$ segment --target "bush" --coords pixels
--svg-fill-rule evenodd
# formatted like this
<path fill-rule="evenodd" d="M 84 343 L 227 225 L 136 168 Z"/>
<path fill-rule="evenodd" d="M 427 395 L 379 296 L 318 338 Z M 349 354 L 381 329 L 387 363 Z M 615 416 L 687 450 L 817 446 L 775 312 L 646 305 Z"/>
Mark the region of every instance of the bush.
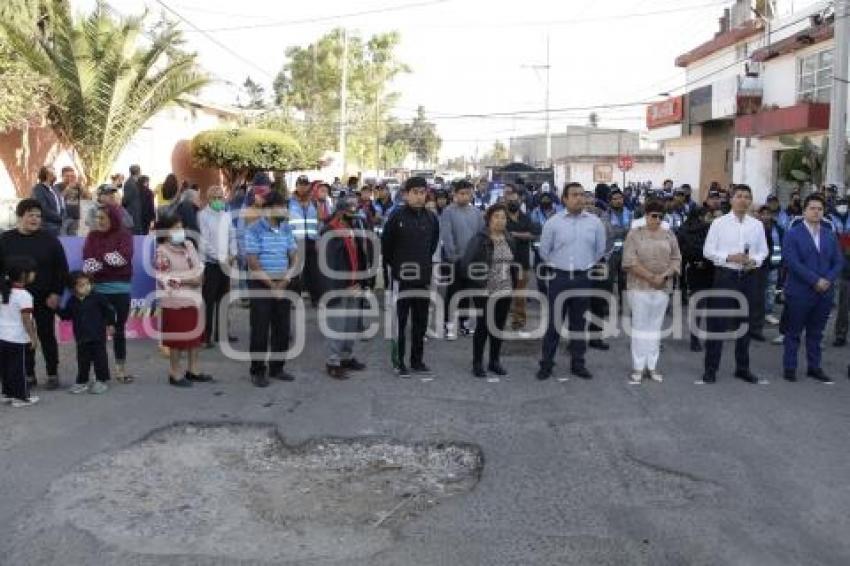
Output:
<path fill-rule="evenodd" d="M 304 167 L 300 145 L 291 137 L 278 131 L 249 128 L 206 130 L 192 139 L 192 158 L 197 167 L 214 167 L 222 169 L 229 173 L 231 178 L 241 173 L 263 170 L 290 171 Z"/>

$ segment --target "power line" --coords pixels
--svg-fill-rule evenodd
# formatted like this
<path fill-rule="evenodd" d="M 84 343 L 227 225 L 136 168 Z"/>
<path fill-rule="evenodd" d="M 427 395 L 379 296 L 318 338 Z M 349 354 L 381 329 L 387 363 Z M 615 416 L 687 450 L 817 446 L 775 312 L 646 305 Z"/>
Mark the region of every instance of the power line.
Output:
<path fill-rule="evenodd" d="M 354 17 L 407 10 L 435 5 L 449 2 L 452 0 L 428 0 L 419 2 L 360 11 L 354 12 L 294 20 L 253 24 L 204 29 L 196 28 L 196 31 L 201 33 L 214 32 L 223 32 L 282 27 L 325 22 Z"/>
<path fill-rule="evenodd" d="M 186 24 L 203 35 L 216 45 L 227 52 L 235 58 L 260 72 L 269 78 L 274 79 L 274 75 L 270 73 L 266 70 L 258 66 L 252 61 L 239 54 L 213 36 L 208 33 L 197 26 L 178 12 L 169 6 L 162 0 L 154 0 L 166 10 L 173 14 Z"/>

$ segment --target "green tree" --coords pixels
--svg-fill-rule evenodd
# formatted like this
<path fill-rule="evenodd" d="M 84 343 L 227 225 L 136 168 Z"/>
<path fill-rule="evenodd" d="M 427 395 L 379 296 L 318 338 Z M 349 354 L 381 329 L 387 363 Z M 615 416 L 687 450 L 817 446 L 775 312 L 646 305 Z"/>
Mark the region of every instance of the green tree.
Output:
<path fill-rule="evenodd" d="M 436 125 L 428 120 L 424 106 L 418 106 L 416 115 L 409 124 L 390 123 L 386 139 L 386 144 L 392 144 L 399 140 L 405 141 L 416 155 L 417 159 L 424 164 L 430 164 L 436 161 L 442 142 L 437 132 Z"/>
<path fill-rule="evenodd" d="M 301 153 L 301 158 L 306 168 L 316 167 L 323 154 L 326 150 L 312 134 L 306 121 L 293 116 L 284 110 L 279 110 L 275 112 L 267 113 L 250 123 L 257 128 L 275 131 L 286 135 L 298 143 Z"/>
<path fill-rule="evenodd" d="M 68 0 L 44 0 L 46 28 L 19 26 L 9 21 L 0 21 L 0 27 L 9 45 L 31 71 L 46 81 L 49 122 L 61 143 L 76 150 L 81 159 L 84 175 L 91 185 L 106 179 L 118 154 L 147 120 L 167 106 L 180 100 L 183 95 L 194 92 L 209 82 L 196 66 L 196 55 L 181 51 L 182 36 L 174 24 L 159 25 L 141 42 L 140 35 L 145 32 L 144 15 L 121 17 L 99 2 L 90 15 L 74 21 Z"/>
<path fill-rule="evenodd" d="M 290 136 L 278 131 L 253 128 L 207 130 L 198 134 L 191 141 L 192 158 L 196 166 L 222 168 L 229 183 L 239 176 L 248 177 L 256 171 L 263 170 L 287 171 L 305 167 L 301 149 L 296 141 Z"/>
<path fill-rule="evenodd" d="M 45 115 L 46 110 L 46 81 L 31 70 L 0 32 L 0 131 L 24 126 L 30 119 Z M 0 19 L 18 28 L 39 29 L 40 24 L 43 28 L 42 10 L 37 2 L 30 0 L 5 0 L 0 7 Z"/>
<path fill-rule="evenodd" d="M 355 36 L 348 39 L 347 118 L 347 153 L 363 167 L 379 165 L 378 152 L 382 151 L 388 117 L 399 95 L 390 89 L 390 83 L 401 73 L 409 72 L 409 68 L 397 60 L 395 52 L 400 40 L 397 31 L 373 36 L 366 40 Z M 306 47 L 294 46 L 286 50 L 287 61 L 273 83 L 276 104 L 286 111 L 296 110 L 302 116 L 315 143 L 326 149 L 337 148 L 340 117 L 340 88 L 342 79 L 343 31 L 337 28 Z"/>
<path fill-rule="evenodd" d="M 243 87 L 248 98 L 247 103 L 239 105 L 243 108 L 254 109 L 262 109 L 266 108 L 265 93 L 265 89 L 260 84 L 253 81 L 249 75 L 243 84 Z"/>

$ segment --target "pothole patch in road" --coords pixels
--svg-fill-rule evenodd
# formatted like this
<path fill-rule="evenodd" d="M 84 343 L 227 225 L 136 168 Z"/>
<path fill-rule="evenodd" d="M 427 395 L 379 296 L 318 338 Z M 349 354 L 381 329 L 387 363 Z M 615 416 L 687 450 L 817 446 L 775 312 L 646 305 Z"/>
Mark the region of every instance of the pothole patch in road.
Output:
<path fill-rule="evenodd" d="M 181 425 L 160 430 L 124 449 L 100 455 L 54 483 L 48 496 L 53 523 L 71 525 L 127 552 L 143 554 L 198 555 L 278 562 L 347 559 L 371 556 L 392 544 L 395 530 L 444 500 L 470 491 L 477 483 L 483 467 L 483 455 L 477 446 L 459 443 L 416 444 L 386 439 L 319 439 L 294 447 L 286 445 L 273 427 L 246 425 Z"/>

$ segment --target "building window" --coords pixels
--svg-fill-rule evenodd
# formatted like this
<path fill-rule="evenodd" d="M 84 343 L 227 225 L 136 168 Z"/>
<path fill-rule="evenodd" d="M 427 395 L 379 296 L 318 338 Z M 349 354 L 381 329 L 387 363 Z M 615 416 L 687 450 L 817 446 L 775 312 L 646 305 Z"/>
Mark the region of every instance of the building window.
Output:
<path fill-rule="evenodd" d="M 809 102 L 830 103 L 833 80 L 833 53 L 831 49 L 809 55 L 798 60 L 798 67 L 797 96 L 799 102 Z"/>

